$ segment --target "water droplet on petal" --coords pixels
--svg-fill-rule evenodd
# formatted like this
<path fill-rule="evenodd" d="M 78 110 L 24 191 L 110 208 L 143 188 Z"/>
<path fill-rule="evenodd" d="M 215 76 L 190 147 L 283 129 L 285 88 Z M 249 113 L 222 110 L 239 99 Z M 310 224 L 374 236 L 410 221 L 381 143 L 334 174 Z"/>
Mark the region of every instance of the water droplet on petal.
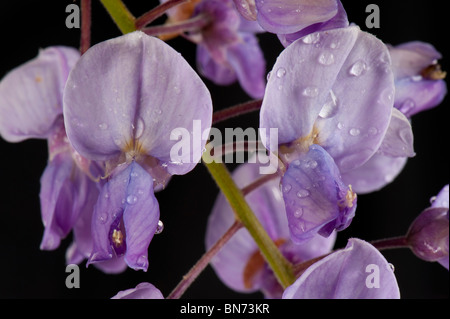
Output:
<path fill-rule="evenodd" d="M 164 229 L 164 225 L 162 221 L 160 220 L 159 219 L 155 233 L 155 234 L 159 234 L 162 233 L 163 229 Z"/>
<path fill-rule="evenodd" d="M 320 64 L 328 66 L 334 63 L 335 59 L 333 54 L 329 52 L 324 52 L 319 56 L 318 60 Z"/>
<path fill-rule="evenodd" d="M 322 118 L 330 118 L 336 115 L 338 110 L 337 103 L 337 99 L 333 91 L 331 90 L 330 89 L 331 100 L 327 101 L 322 107 L 321 112 L 320 110 L 319 116 Z"/>
<path fill-rule="evenodd" d="M 126 199 L 126 202 L 131 205 L 135 204 L 136 203 L 138 199 L 137 197 L 133 195 L 129 195 Z"/>
<path fill-rule="evenodd" d="M 320 34 L 318 33 L 311 33 L 313 34 L 309 34 L 302 39 L 303 43 L 308 44 L 313 44 L 317 43 L 320 39 Z"/>
<path fill-rule="evenodd" d="M 378 129 L 375 127 L 370 127 L 368 130 L 369 135 L 373 135 L 372 136 L 377 134 L 378 133 Z"/>
<path fill-rule="evenodd" d="M 285 194 L 289 193 L 292 188 L 293 187 L 289 184 L 287 184 L 283 186 L 283 193 L 285 193 Z"/>
<path fill-rule="evenodd" d="M 342 129 L 344 128 L 344 124 L 340 122 L 337 123 L 337 128 L 341 130 Z"/>
<path fill-rule="evenodd" d="M 148 263 L 147 257 L 143 255 L 139 257 L 136 262 L 136 265 L 143 268 L 147 268 L 146 267 Z"/>
<path fill-rule="evenodd" d="M 359 60 L 353 64 L 350 69 L 349 72 L 351 75 L 357 77 L 361 75 L 367 68 L 367 66 L 365 62 L 361 60 Z"/>
<path fill-rule="evenodd" d="M 307 97 L 311 97 L 312 98 L 317 96 L 319 92 L 318 88 L 314 87 L 307 87 L 303 90 L 302 94 Z"/>
<path fill-rule="evenodd" d="M 399 109 L 403 114 L 407 114 L 412 111 L 415 107 L 416 106 L 414 101 L 412 99 L 408 98 L 402 103 Z"/>
<path fill-rule="evenodd" d="M 349 132 L 351 136 L 358 136 L 360 134 L 360 130 L 356 128 L 351 128 Z"/>
<path fill-rule="evenodd" d="M 277 70 L 276 74 L 278 78 L 282 78 L 286 73 L 286 69 L 285 69 L 282 67 L 281 67 Z"/>
<path fill-rule="evenodd" d="M 155 113 L 159 115 L 162 114 L 162 110 L 160 109 L 155 109 L 154 112 Z"/>
<path fill-rule="evenodd" d="M 294 215 L 295 218 L 301 218 L 303 215 L 303 209 L 301 208 L 299 208 L 295 210 Z"/>
<path fill-rule="evenodd" d="M 430 204 L 433 204 L 434 202 L 437 198 L 438 197 L 434 196 L 430 198 Z"/>
<path fill-rule="evenodd" d="M 135 139 L 140 139 L 138 138 L 142 137 L 145 127 L 145 125 L 144 120 L 140 117 L 139 117 L 136 122 L 135 131 Z"/>
<path fill-rule="evenodd" d="M 310 192 L 306 189 L 301 189 L 296 193 L 298 194 L 296 194 L 298 198 L 304 198 L 310 195 Z"/>
<path fill-rule="evenodd" d="M 108 127 L 109 126 L 105 123 L 101 123 L 100 125 L 99 123 L 99 128 L 102 130 L 106 130 Z"/>
<path fill-rule="evenodd" d="M 395 268 L 393 264 L 391 263 L 388 264 L 389 267 L 392 271 L 393 273 L 395 270 Z"/>
<path fill-rule="evenodd" d="M 108 217 L 106 213 L 102 213 L 99 217 L 99 219 L 100 223 L 105 224 L 107 222 L 108 218 Z"/>

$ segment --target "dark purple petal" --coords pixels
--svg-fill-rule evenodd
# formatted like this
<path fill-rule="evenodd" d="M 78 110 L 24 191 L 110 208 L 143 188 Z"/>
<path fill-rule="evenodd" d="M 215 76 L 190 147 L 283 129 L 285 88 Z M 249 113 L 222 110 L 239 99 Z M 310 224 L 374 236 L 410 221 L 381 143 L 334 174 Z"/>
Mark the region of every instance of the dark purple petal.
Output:
<path fill-rule="evenodd" d="M 258 21 L 264 29 L 270 32 L 275 33 L 287 34 L 296 32 L 313 24 L 329 20 L 337 14 L 337 4 L 336 0 L 322 0 L 318 1 L 298 0 L 255 0 L 258 13 L 257 18 Z"/>
<path fill-rule="evenodd" d="M 241 34 L 243 41 L 229 48 L 227 54 L 228 61 L 235 71 L 240 84 L 246 93 L 251 97 L 255 99 L 263 97 L 265 89 L 266 75 L 266 64 L 263 52 L 259 46 L 258 39 L 253 34 Z"/>
<path fill-rule="evenodd" d="M 296 40 L 314 32 L 330 30 L 330 29 L 343 28 L 349 26 L 349 24 L 346 12 L 340 0 L 337 1 L 338 7 L 338 12 L 334 17 L 327 21 L 314 24 L 303 29 L 297 32 L 288 34 L 279 34 L 277 35 L 280 41 L 285 48 L 290 44 Z"/>
<path fill-rule="evenodd" d="M 51 131 L 56 118 L 62 113 L 62 101 L 63 89 L 70 70 L 79 58 L 79 52 L 74 48 L 59 46 L 42 49 L 36 58 L 10 71 L 0 82 L 0 135 L 9 142 L 18 142 L 30 138 L 47 138 Z"/>
<path fill-rule="evenodd" d="M 283 297 L 285 299 L 400 299 L 400 294 L 398 284 L 391 266 L 380 252 L 374 247 L 368 243 L 359 239 L 353 238 L 348 241 L 347 246 L 343 249 L 337 251 L 310 266 L 296 281 L 296 282 L 285 290 Z"/>
<path fill-rule="evenodd" d="M 196 58 L 199 71 L 205 77 L 213 82 L 218 85 L 229 85 L 237 80 L 236 73 L 230 65 L 226 64 L 220 64 L 216 62 L 212 59 L 210 54 L 206 48 L 201 44 L 197 45 Z"/>
<path fill-rule="evenodd" d="M 139 284 L 134 288 L 125 290 L 119 292 L 114 296 L 110 299 L 164 299 L 164 298 L 160 290 L 153 285 L 147 282 L 143 282 Z"/>
<path fill-rule="evenodd" d="M 148 264 L 147 251 L 151 240 L 156 230 L 159 219 L 159 206 L 153 192 L 153 178 L 138 164 L 134 162 L 130 164 L 123 164 L 124 167 L 118 167 L 111 178 L 103 187 L 94 211 L 92 222 L 93 251 L 87 264 L 110 259 L 114 256 L 125 255 L 125 261 L 131 268 L 147 270 Z"/>
<path fill-rule="evenodd" d="M 183 174 L 191 170 L 199 162 L 205 141 L 200 137 L 188 144 L 190 151 L 184 152 L 175 164 L 171 159 L 171 149 L 178 141 L 172 139 L 171 133 L 176 129 L 182 129 L 191 132 L 195 121 L 199 124 L 200 135 L 210 128 L 212 117 L 212 104 L 209 92 L 199 77 L 180 54 L 162 41 L 138 31 L 120 37 L 102 42 L 90 48 L 82 57 L 70 74 L 64 94 L 64 114 L 67 134 L 75 149 L 84 157 L 97 160 L 105 160 L 117 157 L 122 152 L 131 156 L 150 155 L 160 160 L 170 174 Z"/>
<path fill-rule="evenodd" d="M 358 194 L 367 194 L 379 190 L 394 180 L 401 172 L 409 159 L 406 157 L 392 157 L 381 154 L 377 152 L 365 163 L 359 167 L 342 174 L 342 180 L 347 185 L 351 185 L 354 192 Z"/>
<path fill-rule="evenodd" d="M 339 170 L 331 157 L 324 149 L 317 145 L 312 145 L 307 153 L 301 154 L 298 159 L 291 162 L 281 181 L 282 189 L 291 237 L 294 242 L 302 243 L 317 234 L 327 237 L 335 230 L 343 230 L 349 225 L 355 213 L 356 207 L 356 196 L 349 187 L 345 186 L 341 180 Z"/>
<path fill-rule="evenodd" d="M 282 144 L 295 141 L 307 147 L 313 143 L 321 145 L 334 159 L 342 173 L 358 167 L 368 160 L 379 147 L 389 124 L 393 105 L 394 87 L 393 76 L 389 66 L 390 61 L 386 46 L 372 35 L 361 31 L 357 26 L 331 30 L 311 34 L 292 43 L 279 56 L 268 81 L 260 115 L 260 127 L 265 128 L 278 128 L 278 142 Z M 266 147 L 270 147 L 266 141 L 267 137 L 263 135 L 262 140 Z"/>

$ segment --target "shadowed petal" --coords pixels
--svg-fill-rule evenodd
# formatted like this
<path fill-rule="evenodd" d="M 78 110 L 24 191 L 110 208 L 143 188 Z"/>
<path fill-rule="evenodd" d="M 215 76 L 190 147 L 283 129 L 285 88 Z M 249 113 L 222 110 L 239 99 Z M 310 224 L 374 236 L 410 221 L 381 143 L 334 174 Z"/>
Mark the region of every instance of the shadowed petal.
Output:
<path fill-rule="evenodd" d="M 345 229 L 350 223 L 355 214 L 356 206 L 356 195 L 341 181 L 339 171 L 330 155 L 324 149 L 317 145 L 312 145 L 307 154 L 302 154 L 290 164 L 281 181 L 283 196 L 285 203 L 291 238 L 294 242 L 301 243 L 317 234 L 327 237 L 335 230 Z"/>
<path fill-rule="evenodd" d="M 133 151 L 148 154 L 167 164 L 168 173 L 182 174 L 192 169 L 200 159 L 205 141 L 200 139 L 192 143 L 192 147 L 181 159 L 186 165 L 171 164 L 170 151 L 177 141 L 171 139 L 171 132 L 176 129 L 192 130 L 194 120 L 198 120 L 200 132 L 207 131 L 211 124 L 212 114 L 212 104 L 209 92 L 199 77 L 180 54 L 162 41 L 138 31 L 120 37 L 102 42 L 89 49 L 82 57 L 71 73 L 64 94 L 64 112 L 67 134 L 75 149 L 85 157 L 98 160 L 106 160 L 116 156 L 121 152 Z"/>
<path fill-rule="evenodd" d="M 368 243 L 359 239 L 353 238 L 349 240 L 345 249 L 339 250 L 317 262 L 311 266 L 297 279 L 295 283 L 286 289 L 283 296 L 284 299 L 400 299 L 399 288 L 393 271 L 384 257 L 378 250 Z"/>
<path fill-rule="evenodd" d="M 335 0 L 320 0 L 316 1 L 300 0 L 254 0 L 258 11 L 257 18 L 258 21 L 264 29 L 270 32 L 284 34 L 296 32 L 313 24 L 326 21 L 336 15 L 337 11 L 337 4 Z"/>
<path fill-rule="evenodd" d="M 62 112 L 62 101 L 63 89 L 70 70 L 79 58 L 79 52 L 74 48 L 59 46 L 42 49 L 36 58 L 18 67 L 7 74 L 0 83 L 0 135 L 9 142 L 18 142 L 30 138 L 47 138 L 51 131 L 55 120 Z"/>
<path fill-rule="evenodd" d="M 216 84 L 221 85 L 229 85 L 236 81 L 237 77 L 235 71 L 228 65 L 220 64 L 214 61 L 205 46 L 201 45 L 197 45 L 197 50 L 196 52 L 198 67 L 201 74 Z"/>

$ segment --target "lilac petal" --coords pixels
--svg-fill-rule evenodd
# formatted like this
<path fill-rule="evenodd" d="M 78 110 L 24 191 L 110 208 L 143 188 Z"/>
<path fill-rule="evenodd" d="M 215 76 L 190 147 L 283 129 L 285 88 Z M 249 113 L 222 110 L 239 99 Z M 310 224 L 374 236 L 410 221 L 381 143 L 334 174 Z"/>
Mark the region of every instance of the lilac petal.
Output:
<path fill-rule="evenodd" d="M 293 161 L 289 166 L 281 181 L 287 216 L 292 240 L 297 243 L 302 243 L 311 238 L 317 233 L 327 238 L 335 230 L 343 230 L 349 225 L 355 213 L 356 207 L 356 195 L 347 187 L 343 183 L 340 178 L 340 172 L 330 155 L 324 149 L 317 145 L 312 145 L 307 153 L 301 154 L 298 159 Z"/>
<path fill-rule="evenodd" d="M 382 154 L 393 157 L 414 157 L 415 155 L 413 143 L 414 138 L 412 130 L 411 125 L 408 119 L 405 115 L 395 108 L 392 109 L 392 114 L 388 129 L 378 151 Z"/>
<path fill-rule="evenodd" d="M 161 291 L 151 284 L 146 282 L 143 282 L 139 284 L 134 288 L 118 292 L 115 296 L 110 299 L 164 299 L 163 295 L 162 295 Z"/>
<path fill-rule="evenodd" d="M 198 130 L 202 133 L 210 128 L 212 117 L 212 104 L 209 92 L 199 77 L 182 56 L 161 40 L 148 36 L 141 32 L 134 32 L 98 44 L 90 48 L 82 57 L 70 74 L 64 94 L 64 112 L 67 134 L 75 149 L 82 155 L 90 159 L 105 160 L 112 158 L 123 152 L 135 152 L 148 154 L 167 164 L 168 173 L 183 174 L 192 169 L 200 160 L 205 141 L 197 136 L 189 151 L 184 153 L 178 162 L 172 164 L 170 150 L 178 141 L 171 139 L 171 133 L 176 129 L 182 129 L 191 132 L 195 121 L 199 124 Z"/>
<path fill-rule="evenodd" d="M 436 197 L 432 198 L 432 207 L 444 207 L 449 208 L 449 186 L 447 183 L 441 190 Z"/>
<path fill-rule="evenodd" d="M 359 167 L 342 174 L 342 179 L 345 185 L 352 185 L 352 190 L 358 194 L 367 194 L 379 190 L 394 180 L 400 173 L 406 165 L 408 158 L 406 157 L 392 157 L 381 154 L 377 152 L 365 163 Z"/>
<path fill-rule="evenodd" d="M 147 270 L 148 264 L 148 247 L 155 232 L 159 218 L 159 206 L 153 192 L 153 178 L 138 164 L 134 162 L 130 164 L 124 164 L 125 168 L 119 167 L 111 179 L 103 187 L 94 211 L 92 222 L 92 232 L 94 248 L 88 263 L 110 259 L 115 255 L 119 256 L 125 254 L 125 261 L 131 268 Z"/>
<path fill-rule="evenodd" d="M 303 29 L 297 32 L 288 34 L 279 34 L 277 35 L 282 45 L 286 47 L 293 42 L 298 39 L 308 35 L 309 34 L 320 31 L 324 31 L 332 29 L 348 27 L 349 24 L 346 12 L 340 0 L 337 1 L 338 7 L 338 12 L 334 17 L 327 21 L 314 24 Z"/>
<path fill-rule="evenodd" d="M 394 106 L 408 117 L 410 117 L 418 113 L 432 108 L 440 104 L 443 100 L 447 93 L 447 86 L 445 81 L 441 80 L 433 80 L 417 79 L 413 77 L 411 78 L 407 78 L 396 81 L 396 89 Z"/>
<path fill-rule="evenodd" d="M 196 56 L 199 72 L 208 79 L 218 85 L 229 85 L 237 80 L 236 73 L 230 65 L 226 64 L 220 64 L 215 61 L 212 58 L 206 47 L 201 44 L 197 46 Z"/>
<path fill-rule="evenodd" d="M 252 21 L 256 20 L 257 16 L 257 12 L 255 2 L 255 0 L 233 0 L 239 13 L 246 19 Z"/>
<path fill-rule="evenodd" d="M 388 47 L 392 62 L 392 66 L 394 74 L 396 80 L 408 77 L 420 76 L 422 70 L 428 66 L 434 63 L 443 56 L 430 44 L 418 41 L 412 41 L 396 46 L 388 46 Z"/>
<path fill-rule="evenodd" d="M 353 238 L 349 240 L 345 249 L 339 250 L 317 262 L 311 266 L 297 279 L 295 283 L 286 289 L 283 295 L 283 299 L 400 299 L 400 294 L 398 285 L 393 271 L 390 265 L 384 257 L 378 250 L 368 243 L 359 239 Z"/>
<path fill-rule="evenodd" d="M 394 86 L 392 73 L 389 68 L 389 56 L 385 45 L 373 36 L 361 31 L 356 25 L 346 28 L 314 33 L 296 41 L 285 49 L 277 59 L 268 82 L 261 110 L 260 120 L 262 128 L 278 128 L 278 139 L 280 144 L 291 142 L 295 140 L 311 140 L 324 147 L 335 160 L 342 173 L 361 165 L 373 155 L 380 145 L 389 123 L 393 102 Z M 263 135 L 262 142 L 268 147 L 266 141 L 267 137 Z"/>
<path fill-rule="evenodd" d="M 230 47 L 227 54 L 228 60 L 235 71 L 238 79 L 245 92 L 251 97 L 255 99 L 263 97 L 265 89 L 266 75 L 266 64 L 264 56 L 257 39 L 254 35 L 246 33 L 247 34 L 241 34 L 242 38 L 242 42 Z"/>
<path fill-rule="evenodd" d="M 79 52 L 74 48 L 59 46 L 42 49 L 37 57 L 9 72 L 0 83 L 0 135 L 9 142 L 18 142 L 30 138 L 45 138 L 50 134 L 55 120 L 62 112 L 62 101 L 63 89 L 70 70 L 79 58 Z"/>
<path fill-rule="evenodd" d="M 264 29 L 272 33 L 279 33 L 284 34 L 296 32 L 313 24 L 326 21 L 335 16 L 337 12 L 337 5 L 336 0 L 323 0 L 319 1 L 297 0 L 255 0 L 258 13 L 257 17 L 258 21 Z"/>

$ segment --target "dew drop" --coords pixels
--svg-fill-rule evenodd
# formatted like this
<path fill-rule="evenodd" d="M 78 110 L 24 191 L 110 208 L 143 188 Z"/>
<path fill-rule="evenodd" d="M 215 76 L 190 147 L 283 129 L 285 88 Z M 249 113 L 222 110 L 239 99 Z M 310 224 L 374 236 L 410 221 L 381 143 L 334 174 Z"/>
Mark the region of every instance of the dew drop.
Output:
<path fill-rule="evenodd" d="M 415 107 L 416 106 L 414 101 L 413 100 L 408 98 L 402 103 L 399 109 L 403 114 L 407 114 L 411 112 Z"/>
<path fill-rule="evenodd" d="M 139 257 L 136 262 L 136 265 L 143 268 L 147 268 L 146 267 L 148 263 L 147 257 L 143 255 Z"/>
<path fill-rule="evenodd" d="M 162 110 L 160 109 L 156 109 L 155 108 L 154 113 L 159 115 L 162 114 Z"/>
<path fill-rule="evenodd" d="M 318 33 L 311 33 L 313 34 L 309 34 L 302 39 L 303 43 L 308 44 L 313 44 L 318 43 L 318 42 L 320 39 L 320 34 Z"/>
<path fill-rule="evenodd" d="M 292 187 L 290 184 L 287 184 L 283 186 L 283 193 L 287 194 L 288 193 L 291 191 Z"/>
<path fill-rule="evenodd" d="M 353 64 L 350 69 L 349 72 L 351 75 L 357 77 L 361 75 L 367 68 L 367 66 L 365 62 L 361 60 L 359 60 Z"/>
<path fill-rule="evenodd" d="M 433 204 L 437 198 L 438 197 L 434 196 L 432 198 L 431 196 L 430 203 L 431 204 Z"/>
<path fill-rule="evenodd" d="M 142 137 L 145 127 L 145 125 L 144 120 L 140 117 L 139 117 L 136 122 L 135 131 L 135 139 L 140 139 L 138 138 Z"/>
<path fill-rule="evenodd" d="M 293 214 L 295 218 L 301 218 L 303 215 L 303 209 L 301 208 L 299 208 L 295 210 L 294 214 Z"/>
<path fill-rule="evenodd" d="M 306 189 L 301 189 L 296 193 L 298 194 L 296 194 L 298 198 L 304 198 L 310 195 L 310 192 Z"/>
<path fill-rule="evenodd" d="M 393 264 L 391 263 L 388 264 L 388 265 L 392 272 L 396 271 L 395 270 L 395 268 Z"/>
<path fill-rule="evenodd" d="M 162 231 L 164 230 L 164 225 L 162 221 L 160 220 L 159 219 L 157 226 L 155 233 L 155 234 L 159 234 L 163 232 Z"/>
<path fill-rule="evenodd" d="M 360 130 L 356 128 L 351 128 L 349 132 L 351 136 L 358 136 L 360 134 Z"/>
<path fill-rule="evenodd" d="M 304 96 L 313 98 L 317 96 L 319 92 L 318 88 L 314 87 L 306 87 L 303 91 L 302 93 Z"/>
<path fill-rule="evenodd" d="M 131 205 L 135 204 L 137 201 L 138 200 L 136 196 L 132 195 L 130 195 L 126 198 L 126 202 Z"/>
<path fill-rule="evenodd" d="M 334 55 L 332 53 L 328 52 L 324 52 L 319 56 L 318 60 L 320 64 L 328 66 L 328 65 L 332 65 L 335 61 Z"/>
<path fill-rule="evenodd" d="M 280 78 L 284 77 L 284 76 L 286 73 L 286 69 L 285 69 L 282 67 L 281 67 L 277 70 L 276 74 L 278 78 Z"/>
<path fill-rule="evenodd" d="M 344 124 L 340 122 L 337 123 L 337 128 L 341 130 L 342 129 L 344 128 Z"/>
<path fill-rule="evenodd" d="M 378 133 L 378 129 L 375 127 L 370 127 L 368 130 L 369 135 L 373 135 L 372 136 L 377 134 Z"/>
<path fill-rule="evenodd" d="M 330 89 L 331 100 L 327 101 L 322 107 L 321 112 L 320 110 L 319 116 L 322 118 L 330 118 L 336 115 L 338 110 L 337 103 L 337 99 L 333 91 L 331 90 Z"/>
<path fill-rule="evenodd" d="M 181 90 L 178 86 L 174 86 L 174 89 L 173 87 L 175 94 L 179 94 L 181 91 Z"/>
<path fill-rule="evenodd" d="M 105 224 L 107 221 L 108 217 L 106 213 L 102 213 L 99 217 L 99 219 L 100 223 Z"/>
<path fill-rule="evenodd" d="M 270 70 L 267 74 L 266 80 L 269 81 L 271 75 L 271 71 Z"/>
<path fill-rule="evenodd" d="M 106 130 L 108 127 L 109 126 L 105 123 L 101 123 L 100 125 L 99 123 L 99 128 L 102 130 Z"/>

